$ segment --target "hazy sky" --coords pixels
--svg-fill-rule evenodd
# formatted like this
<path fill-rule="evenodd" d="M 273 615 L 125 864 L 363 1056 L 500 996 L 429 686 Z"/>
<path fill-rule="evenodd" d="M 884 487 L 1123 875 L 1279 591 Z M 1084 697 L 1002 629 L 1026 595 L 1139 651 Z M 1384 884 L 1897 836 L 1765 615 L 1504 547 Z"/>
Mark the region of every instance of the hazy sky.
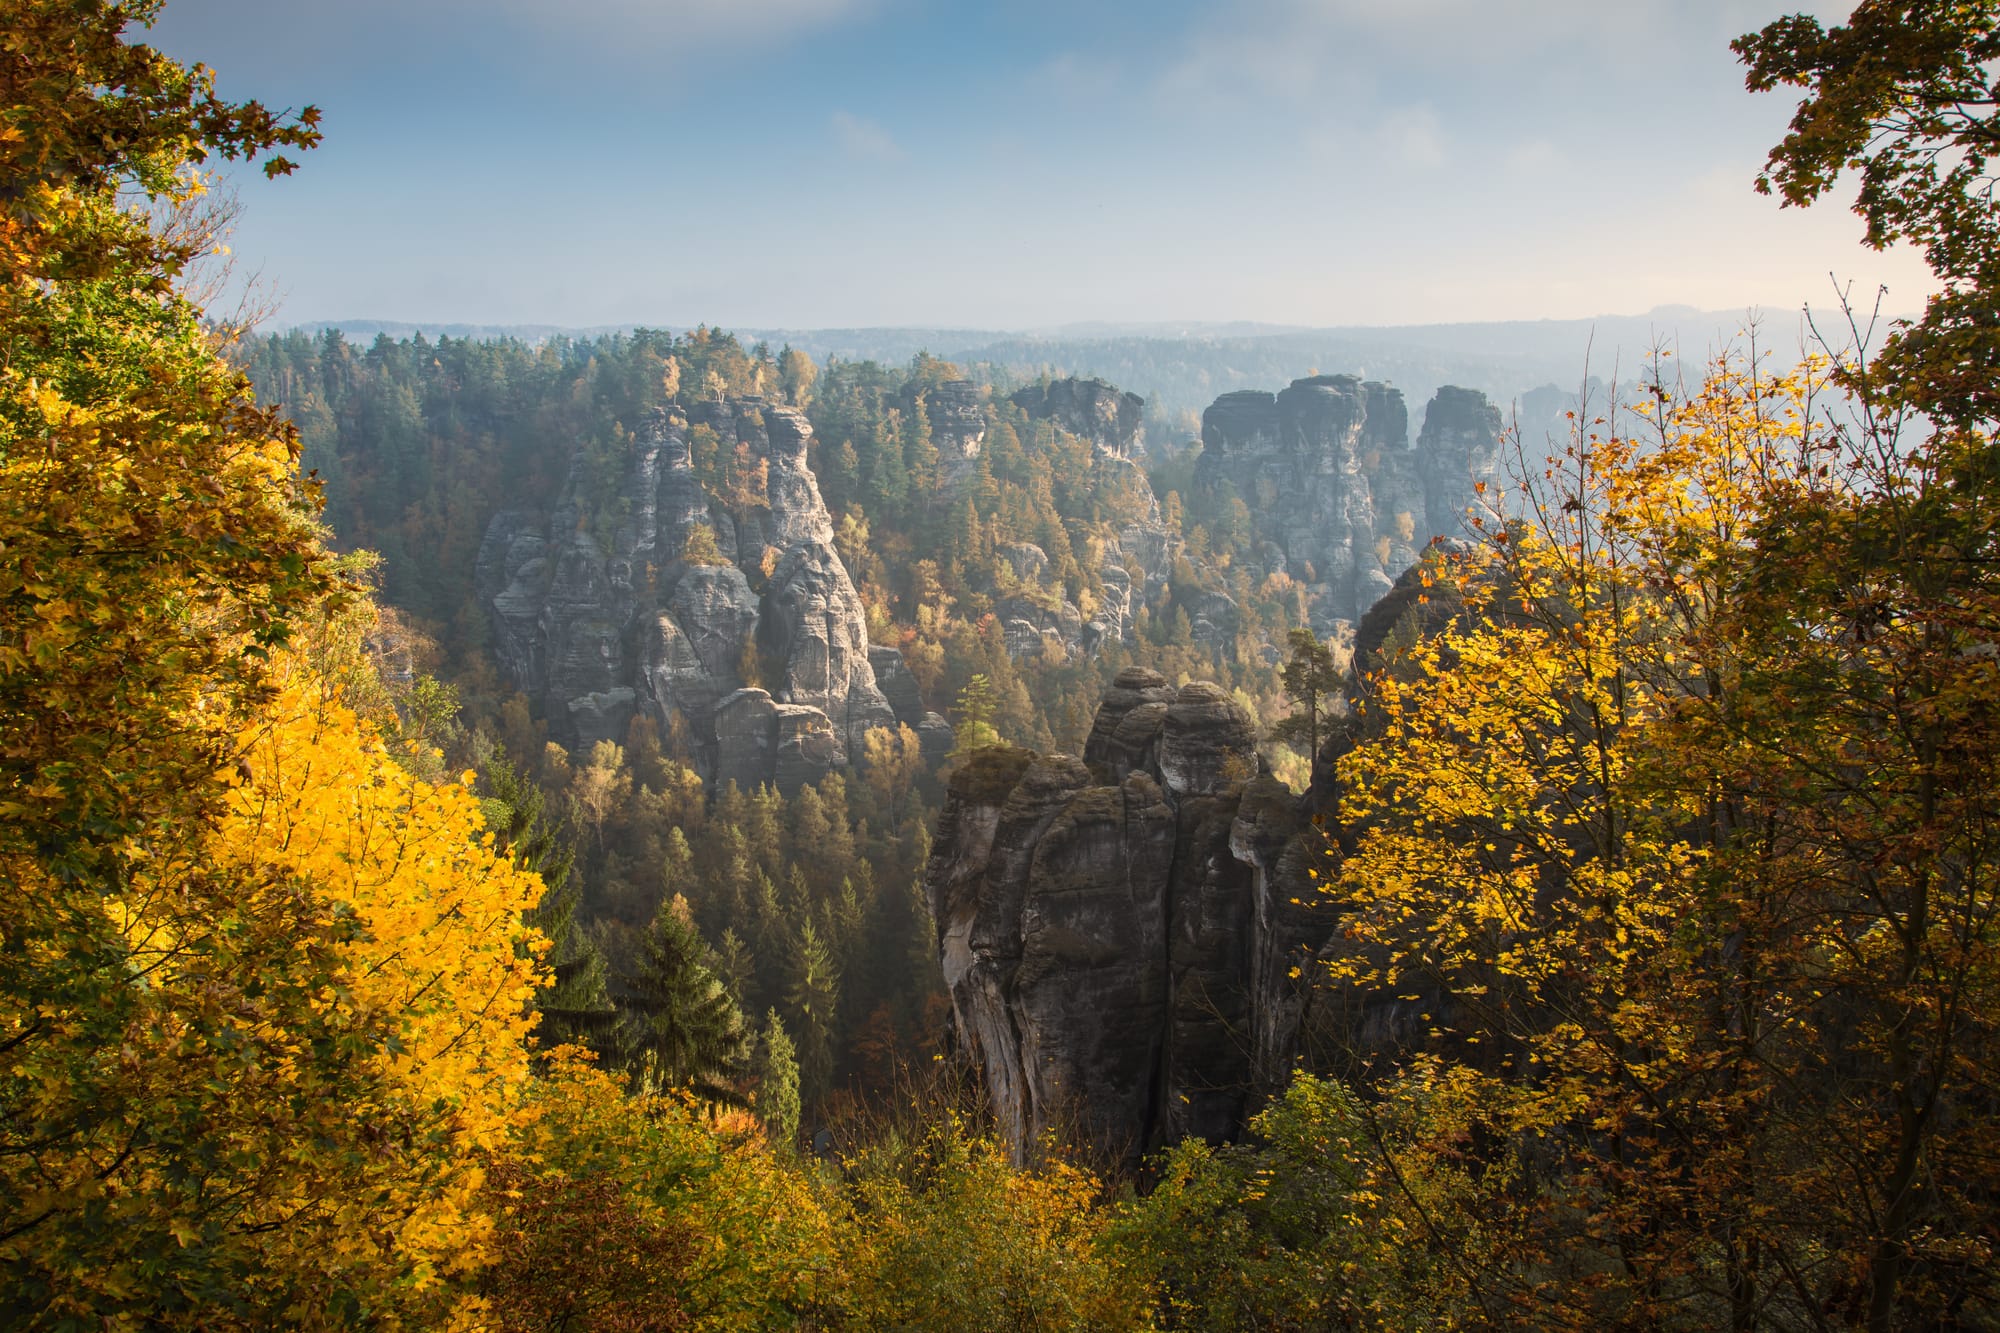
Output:
<path fill-rule="evenodd" d="M 808 327 L 894 325 L 1023 328 L 1077 321 L 1254 320 L 1319 325 L 1581 316 L 1667 304 L 1788 309 L 1830 297 L 1829 271 L 1912 309 L 1926 288 L 1914 256 L 1873 254 L 1858 245 L 1859 221 L 1837 204 L 1782 211 L 1751 184 L 1793 107 L 1782 95 L 1749 96 L 1727 43 L 1785 8 L 1741 0 L 606 0 L 170 0 L 151 41 L 215 68 L 225 94 L 324 109 L 327 140 L 288 181 L 246 184 L 237 250 L 286 296 L 281 318 Z"/>

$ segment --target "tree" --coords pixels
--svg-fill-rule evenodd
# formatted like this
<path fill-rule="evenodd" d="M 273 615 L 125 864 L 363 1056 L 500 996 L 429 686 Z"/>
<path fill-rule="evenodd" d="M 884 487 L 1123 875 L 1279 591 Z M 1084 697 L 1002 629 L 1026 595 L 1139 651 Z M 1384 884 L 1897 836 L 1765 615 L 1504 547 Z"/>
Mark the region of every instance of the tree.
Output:
<path fill-rule="evenodd" d="M 1275 724 L 1271 729 L 1272 738 L 1295 745 L 1301 742 L 1310 761 L 1317 762 L 1323 723 L 1337 714 L 1344 677 L 1329 646 L 1321 642 L 1309 628 L 1295 628 L 1288 633 L 1291 655 L 1282 675 L 1283 686 L 1299 711 Z"/>
<path fill-rule="evenodd" d="M 1853 209 L 1864 221 L 1866 242 L 1879 250 L 1904 239 L 1918 245 L 1944 289 L 1929 299 L 1921 321 L 1896 331 L 1871 369 L 1879 391 L 1945 419 L 1992 418 L 2000 405 L 2000 208 L 1990 164 L 2000 143 L 2000 7 L 1991 0 L 1862 0 L 1844 23 L 1828 29 L 1810 15 L 1793 14 L 1731 43 L 1748 70 L 1745 84 L 1756 93 L 1790 86 L 1809 90 L 1756 184 L 1762 193 L 1776 192 L 1787 206 L 1806 206 L 1824 196 L 1847 170 L 1859 173 L 1860 189 Z"/>
<path fill-rule="evenodd" d="M 1108 1218 L 1092 1205 L 1100 1183 L 1074 1166 L 1056 1160 L 1037 1173 L 1016 1171 L 999 1145 L 970 1131 L 948 1112 L 848 1164 L 856 1207 L 844 1264 L 851 1277 L 847 1300 L 858 1326 L 873 1328 L 1056 1330 L 1118 1330 L 1147 1328 L 1144 1283 L 1100 1243 Z"/>
<path fill-rule="evenodd" d="M 954 728 L 956 743 L 953 754 L 959 755 L 1000 743 L 1000 735 L 991 723 L 997 707 L 991 680 L 985 673 L 975 673 L 960 693 L 956 711 L 959 716 Z"/>
<path fill-rule="evenodd" d="M 746 1073 L 750 1042 L 742 1014 L 709 963 L 711 955 L 694 928 L 686 900 L 678 895 L 663 903 L 641 945 L 641 955 L 635 971 L 620 978 L 618 1001 L 626 1013 L 625 1046 L 641 1085 L 656 1089 L 689 1088 L 712 1100 L 733 1105 L 741 1100 L 733 1085 Z"/>
<path fill-rule="evenodd" d="M 799 922 L 793 934 L 784 999 L 793 1017 L 797 1037 L 799 1076 L 802 1095 L 807 1104 L 818 1104 L 831 1089 L 840 978 L 831 950 L 809 918 Z"/>
<path fill-rule="evenodd" d="M 729 561 L 720 551 L 713 528 L 705 524 L 696 524 L 689 527 L 680 558 L 691 565 L 706 566 L 728 565 Z"/>
<path fill-rule="evenodd" d="M 894 727 L 870 727 L 863 739 L 863 776 L 867 787 L 875 796 L 891 828 L 900 821 L 903 801 L 924 770 L 919 736 L 906 725 L 899 723 Z"/>
<path fill-rule="evenodd" d="M 216 97 L 210 77 L 128 38 L 158 11 L 148 0 L 9 0 L 0 10 L 0 88 L 0 593 L 0 1076 L 0 1318 L 12 1325 L 270 1327 L 314 1318 L 442 1321 L 441 1273 L 477 1257 L 481 1229 L 469 1222 L 477 1152 L 494 1139 L 520 1077 L 536 944 L 519 919 L 540 888 L 482 847 L 478 806 L 461 786 L 422 783 L 388 759 L 380 731 L 291 643 L 358 593 L 339 589 L 315 532 L 316 494 L 297 474 L 298 438 L 215 353 L 196 306 L 182 294 L 196 240 L 152 225 L 159 212 L 204 190 L 198 171 L 217 159 L 260 159 L 273 176 L 318 140 L 316 111 L 289 117 Z"/>
<path fill-rule="evenodd" d="M 571 788 L 576 810 L 593 830 L 600 848 L 603 844 L 603 830 L 606 820 L 628 797 L 632 789 L 632 776 L 626 768 L 623 748 L 613 741 L 601 739 L 592 747 L 589 764 L 575 772 Z"/>
<path fill-rule="evenodd" d="M 1509 1147 L 1484 1159 L 1522 1174 L 1486 1199 L 1483 1228 L 1508 1236 L 1476 1283 L 1488 1312 L 1514 1310 L 1536 1325 L 1783 1326 L 1816 1310 L 1884 1330 L 1990 1308 L 1993 1270 L 1965 1249 L 1994 1181 L 1979 1070 L 1994 1056 L 2000 989 L 2000 861 L 1990 835 L 1996 753 L 1980 718 L 2000 704 L 2000 681 L 1974 648 L 2000 634 L 1989 576 L 1934 559 L 1941 499 L 1924 453 L 1877 434 L 1885 418 L 1824 399 L 1832 369 L 1822 360 L 1781 378 L 1723 365 L 1691 396 L 1660 385 L 1649 442 L 1581 435 L 1523 488 L 1528 521 L 1494 531 L 1469 555 L 1426 571 L 1446 613 L 1416 629 L 1363 697 L 1364 741 L 1341 763 L 1343 848 L 1331 883 L 1344 912 L 1337 976 L 1417 1004 L 1430 1031 L 1426 1049 L 1374 1074 L 1389 1100 L 1445 1089 L 1462 1108 L 1427 1151 L 1448 1158 L 1467 1137 Z"/>
<path fill-rule="evenodd" d="M 787 401 L 794 407 L 802 411 L 811 405 L 813 388 L 818 372 L 809 355 L 802 351 L 786 346 L 780 353 L 778 361 L 780 387 Z"/>
<path fill-rule="evenodd" d="M 609 997 L 605 958 L 575 917 L 581 902 L 582 879 L 574 875 L 574 847 L 561 828 L 545 818 L 545 795 L 539 786 L 523 778 L 504 756 L 494 755 L 481 773 L 491 795 L 486 803 L 487 822 L 495 835 L 495 848 L 517 867 L 540 878 L 545 891 L 527 921 L 552 943 L 546 960 L 549 981 L 537 991 L 536 1006 L 540 1014 L 538 1033 L 544 1045 L 551 1046 L 607 1033 L 618 1017 Z"/>
<path fill-rule="evenodd" d="M 800 1119 L 800 1074 L 794 1046 L 776 1010 L 768 1011 L 766 1025 L 759 1037 L 754 1068 L 757 1085 L 755 1103 L 757 1112 L 775 1143 L 788 1148 L 796 1140 Z"/>
<path fill-rule="evenodd" d="M 799 1327 L 801 1311 L 827 1307 L 839 1296 L 835 1280 L 842 1268 L 834 1218 L 815 1196 L 805 1172 L 788 1156 L 770 1152 L 759 1136 L 718 1124 L 682 1095 L 634 1096 L 597 1068 L 559 1060 L 526 1091 L 527 1113 L 497 1162 L 486 1197 L 496 1219 L 496 1263 L 476 1277 L 496 1323 L 509 1333 L 562 1328 L 618 1329 L 785 1330 Z"/>

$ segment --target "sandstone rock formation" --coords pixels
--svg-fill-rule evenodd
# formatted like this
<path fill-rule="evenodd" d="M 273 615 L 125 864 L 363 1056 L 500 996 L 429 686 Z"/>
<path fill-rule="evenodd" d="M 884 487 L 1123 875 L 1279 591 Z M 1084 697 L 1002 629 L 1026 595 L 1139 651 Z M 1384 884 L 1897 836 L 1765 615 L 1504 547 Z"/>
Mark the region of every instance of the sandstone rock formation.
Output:
<path fill-rule="evenodd" d="M 611 496 L 580 457 L 551 515 L 506 511 L 491 520 L 479 554 L 477 584 L 491 611 L 496 659 L 510 680 L 541 705 L 554 737 L 575 747 L 623 737 L 634 715 L 651 715 L 665 736 L 678 738 L 706 777 L 748 785 L 773 781 L 791 789 L 848 760 L 868 727 L 894 724 L 899 714 L 876 681 L 894 649 L 870 649 L 863 606 L 834 548 L 832 526 L 806 458 L 811 426 L 792 409 L 748 397 L 699 403 L 689 415 L 661 411 L 640 425 Z M 689 439 L 696 426 L 713 431 L 724 450 L 744 446 L 761 467 L 761 484 L 725 499 L 711 494 L 696 475 Z M 906 671 L 895 682 L 903 718 L 915 728 L 925 717 Z"/>
<path fill-rule="evenodd" d="M 1218 1140 L 1235 1135 L 1263 1095 L 1280 1085 L 1305 1012 L 1306 992 L 1293 974 L 1324 936 L 1324 927 L 1298 905 L 1313 850 L 1291 793 L 1259 770 L 1254 730 L 1240 708 L 1215 686 L 1195 682 L 1177 689 L 1151 670 L 1121 671 L 1098 711 L 1082 759 L 999 747 L 970 757 L 952 779 L 925 879 L 961 1050 L 980 1070 L 1002 1134 L 1018 1158 L 1052 1127 L 1075 1133 L 1130 1167 L 1151 1149 L 1189 1135 Z"/>
<path fill-rule="evenodd" d="M 957 489 L 972 476 L 985 438 L 987 420 L 979 387 L 970 380 L 955 379 L 941 382 L 922 393 L 922 409 L 938 454 L 940 471 L 947 489 Z M 905 412 L 919 410 L 914 395 L 903 402 Z"/>
<path fill-rule="evenodd" d="M 1128 460 L 1144 460 L 1143 399 L 1098 379 L 1062 378 L 1017 391 L 1010 398 L 1032 420 L 1050 420 L 1068 433 L 1090 440 L 1098 450 Z"/>
<path fill-rule="evenodd" d="M 1354 621 L 1392 586 L 1392 572 L 1410 567 L 1432 537 L 1459 534 L 1468 508 L 1481 503 L 1476 485 L 1494 480 L 1499 468 L 1500 413 L 1476 390 L 1441 388 L 1428 406 L 1414 449 L 1410 444 L 1407 411 L 1399 389 L 1349 375 L 1320 375 L 1298 380 L 1281 392 L 1241 391 L 1222 395 L 1205 411 L 1196 483 L 1214 494 L 1231 492 L 1246 505 L 1255 530 L 1264 541 L 1263 562 L 1314 588 L 1314 620 L 1322 635 L 1332 633 L 1335 620 Z"/>

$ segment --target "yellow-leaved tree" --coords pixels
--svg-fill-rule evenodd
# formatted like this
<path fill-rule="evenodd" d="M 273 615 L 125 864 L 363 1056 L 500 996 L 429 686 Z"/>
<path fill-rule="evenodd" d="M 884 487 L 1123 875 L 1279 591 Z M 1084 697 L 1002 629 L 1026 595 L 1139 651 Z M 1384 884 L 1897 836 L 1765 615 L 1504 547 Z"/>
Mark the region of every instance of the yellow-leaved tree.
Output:
<path fill-rule="evenodd" d="M 199 194 L 205 162 L 313 146 L 316 113 L 288 117 L 216 97 L 210 78 L 133 40 L 158 7 L 149 0 L 0 0 L 0 616 L 0 1321 L 17 1328 L 439 1326 L 458 1302 L 450 1273 L 481 1256 L 478 1149 L 497 1143 L 524 1070 L 521 1041 L 539 944 L 519 919 L 540 886 L 492 852 L 470 792 L 418 782 L 391 760 L 373 725 L 350 709 L 365 606 L 334 574 L 312 521 L 317 499 L 298 473 L 296 436 L 217 355 L 182 283 L 200 244 L 152 219 Z"/>
<path fill-rule="evenodd" d="M 1412 1234 L 1449 1261 L 1468 1321 L 1553 1327 L 1812 1327 L 1833 1320 L 1888 1328 L 1990 1307 L 1993 1271 L 1978 1220 L 1996 1182 L 1985 1105 L 2000 983 L 1991 716 L 2000 692 L 1991 646 L 2000 625 L 1982 567 L 1962 559 L 1964 526 L 1985 502 L 1955 474 L 1968 439 L 1879 412 L 1859 362 L 1763 375 L 1754 360 L 1718 363 L 1693 391 L 1656 379 L 1638 436 L 1586 427 L 1523 479 L 1513 522 L 1428 569 L 1431 603 L 1418 602 L 1362 694 L 1363 740 L 1340 764 L 1342 840 L 1323 881 L 1340 918 L 1334 975 L 1355 996 L 1399 1007 L 1416 1034 L 1408 1049 L 1363 1069 L 1388 1107 L 1432 1108 L 1395 1134 L 1380 1114 L 1372 1190 L 1406 1200 L 1398 1154 L 1472 1165 L 1478 1201 L 1419 1214 Z"/>

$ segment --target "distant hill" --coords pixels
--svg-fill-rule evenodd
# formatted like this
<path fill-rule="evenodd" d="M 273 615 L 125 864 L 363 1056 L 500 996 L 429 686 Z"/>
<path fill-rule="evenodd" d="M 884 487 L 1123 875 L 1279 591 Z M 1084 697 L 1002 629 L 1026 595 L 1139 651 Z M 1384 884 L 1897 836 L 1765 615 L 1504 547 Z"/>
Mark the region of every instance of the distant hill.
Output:
<path fill-rule="evenodd" d="M 950 328 L 734 329 L 746 345 L 761 341 L 798 348 L 822 363 L 832 359 L 902 364 L 921 351 L 966 365 L 981 379 L 1012 384 L 1046 375 L 1096 376 L 1145 397 L 1157 436 L 1191 432 L 1202 410 L 1221 393 L 1247 388 L 1276 389 L 1308 373 L 1351 372 L 1398 385 L 1416 413 L 1442 384 L 1481 389 L 1504 408 L 1545 385 L 1572 391 L 1587 378 L 1631 380 L 1655 346 L 1696 363 L 1721 346 L 1741 342 L 1755 314 L 1761 346 L 1783 364 L 1795 358 L 1807 331 L 1798 311 L 1706 311 L 1673 305 L 1637 315 L 1606 315 L 1583 319 L 1311 328 L 1244 322 L 1088 323 L 1025 331 Z M 629 330 L 634 325 L 569 328 L 547 325 L 489 325 L 343 320 L 300 325 L 309 331 L 338 326 L 350 340 L 369 341 L 379 334 L 538 342 L 554 336 L 589 337 Z"/>

